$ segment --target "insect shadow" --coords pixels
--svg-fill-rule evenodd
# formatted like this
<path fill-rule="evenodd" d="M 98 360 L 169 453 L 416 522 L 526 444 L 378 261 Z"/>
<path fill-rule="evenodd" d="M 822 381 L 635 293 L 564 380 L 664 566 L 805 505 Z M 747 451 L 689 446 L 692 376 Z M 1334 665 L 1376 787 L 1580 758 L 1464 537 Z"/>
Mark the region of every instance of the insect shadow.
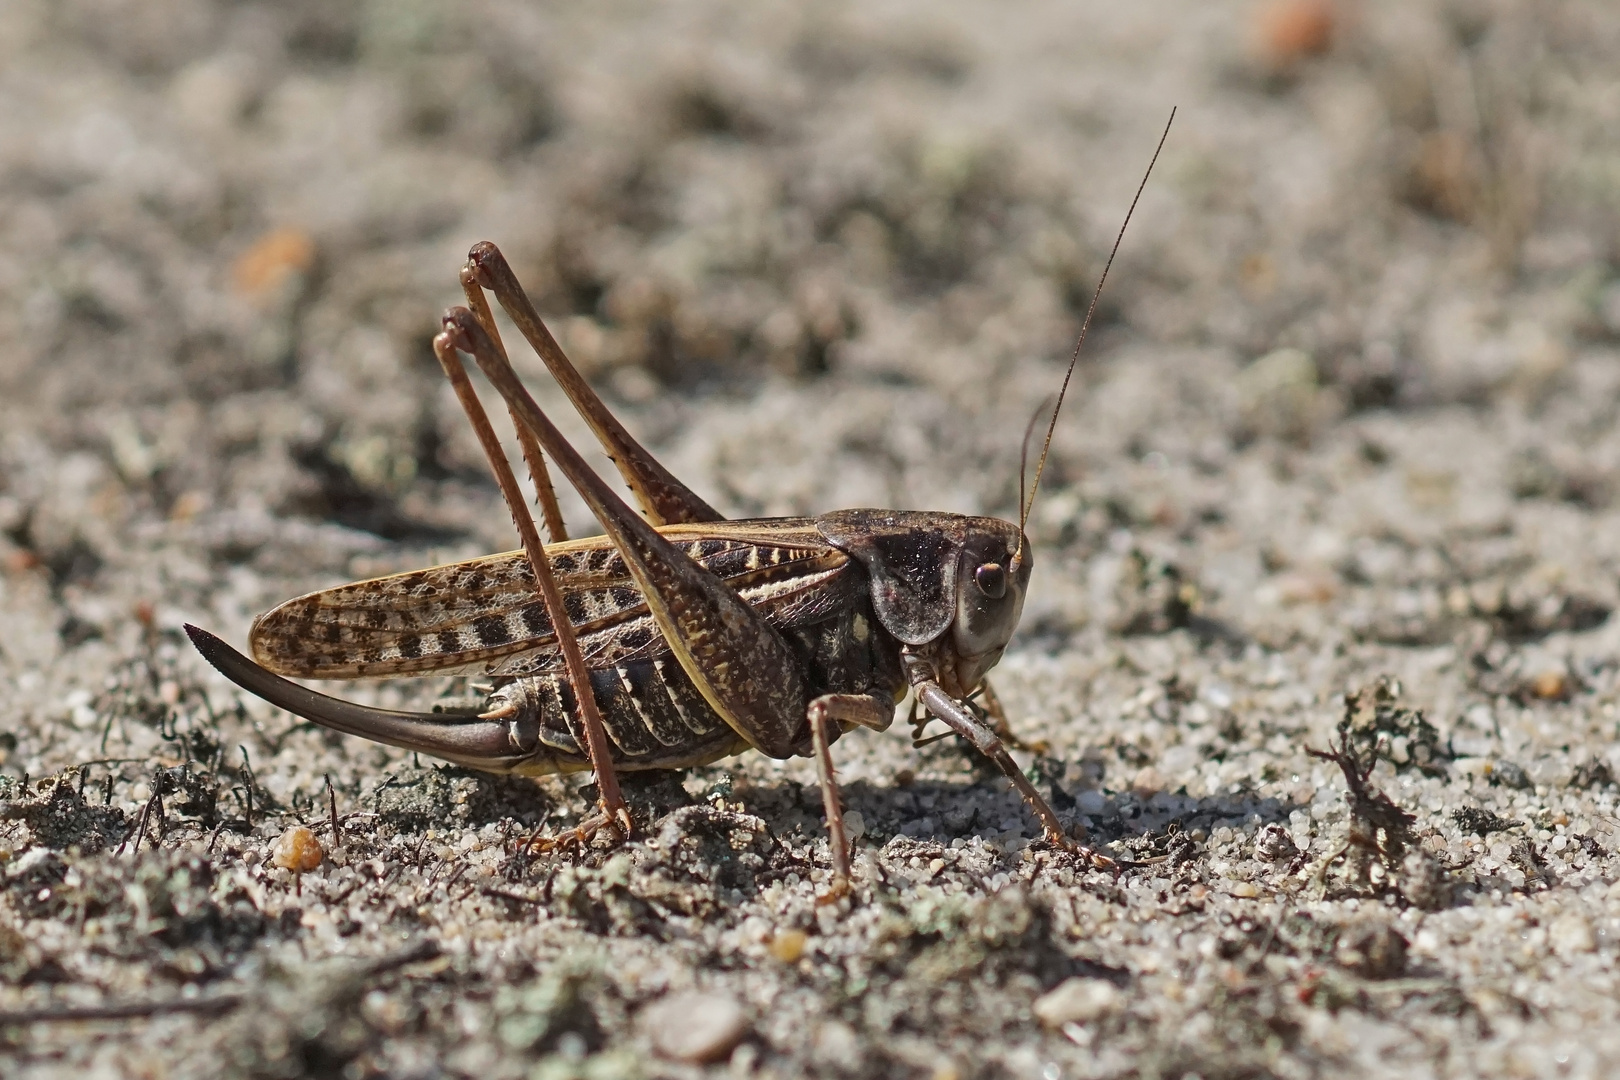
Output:
<path fill-rule="evenodd" d="M 847 785 L 849 808 L 862 814 L 870 838 L 900 836 L 949 846 L 955 840 L 975 837 L 991 840 L 1023 831 L 1016 793 L 1001 791 L 985 780 L 915 781 L 904 789 L 858 780 Z M 1084 817 L 1087 829 L 1103 844 L 1122 840 L 1134 851 L 1144 842 L 1163 847 L 1167 838 L 1222 826 L 1237 828 L 1287 822 L 1299 805 L 1274 798 L 1249 795 L 1193 796 L 1165 793 L 1143 798 L 1129 792 L 1092 792 L 1094 809 L 1082 810 L 1075 797 L 1055 786 L 1052 801 L 1062 819 L 1075 822 Z"/>

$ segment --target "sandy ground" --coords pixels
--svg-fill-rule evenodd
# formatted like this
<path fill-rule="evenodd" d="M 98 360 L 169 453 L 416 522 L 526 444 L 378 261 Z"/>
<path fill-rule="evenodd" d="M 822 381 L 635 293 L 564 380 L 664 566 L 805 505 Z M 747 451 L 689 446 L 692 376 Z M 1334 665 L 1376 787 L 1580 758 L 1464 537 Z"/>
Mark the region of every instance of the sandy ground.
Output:
<path fill-rule="evenodd" d="M 1615 813 L 1620 454 L 1620 12 L 1606 3 L 1250 2 L 526 5 L 507 0 L 241 3 L 201 0 L 8 0 L 0 12 L 0 1070 L 11 1076 L 1204 1076 L 1603 1076 L 1620 1067 L 1620 822 Z M 1003 780 L 951 741 L 912 750 L 907 724 L 837 744 L 848 806 L 862 819 L 854 902 L 817 906 L 828 862 L 812 768 L 751 756 L 633 787 L 644 830 L 632 844 L 571 859 L 514 855 L 528 831 L 575 821 L 590 802 L 579 781 L 486 778 L 320 731 L 234 691 L 179 636 L 188 619 L 241 643 L 253 615 L 305 590 L 512 547 L 510 524 L 426 344 L 470 242 L 501 243 L 579 364 L 670 467 L 730 516 L 876 505 L 1015 515 L 1020 432 L 1058 382 L 1092 283 L 1172 104 L 1181 110 L 1110 281 L 1030 526 L 1038 551 L 1035 593 L 995 682 L 1019 732 L 1047 747 L 1020 760 L 1062 813 L 1114 854 L 1158 861 L 1114 875 L 1032 845 L 1037 830 Z M 441 678 L 344 687 L 354 698 L 417 707 L 464 688 Z M 274 865 L 278 837 L 302 821 L 327 850 L 299 877 Z"/>

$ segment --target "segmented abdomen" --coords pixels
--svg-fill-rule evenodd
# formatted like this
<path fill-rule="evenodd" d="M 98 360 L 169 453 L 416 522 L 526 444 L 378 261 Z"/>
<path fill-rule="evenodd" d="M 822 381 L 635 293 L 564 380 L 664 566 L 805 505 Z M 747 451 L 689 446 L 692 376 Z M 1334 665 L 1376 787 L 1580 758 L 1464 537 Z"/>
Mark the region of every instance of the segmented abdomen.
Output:
<path fill-rule="evenodd" d="M 748 748 L 749 744 L 717 715 L 676 659 L 668 657 L 640 660 L 591 671 L 593 689 L 617 767 L 627 770 L 687 767 L 707 763 Z M 803 662 L 812 696 L 827 693 L 875 694 L 893 699 L 905 685 L 897 664 L 897 647 L 872 619 L 865 598 L 857 593 L 852 603 L 831 618 L 787 631 L 785 637 Z M 520 678 L 493 694 L 491 708 L 516 704 L 525 722 L 538 724 L 540 742 L 554 753 L 555 763 L 541 763 L 536 772 L 568 771 L 589 768 L 585 735 L 571 687 L 560 673 Z M 781 718 L 795 731 L 803 731 L 803 715 Z"/>

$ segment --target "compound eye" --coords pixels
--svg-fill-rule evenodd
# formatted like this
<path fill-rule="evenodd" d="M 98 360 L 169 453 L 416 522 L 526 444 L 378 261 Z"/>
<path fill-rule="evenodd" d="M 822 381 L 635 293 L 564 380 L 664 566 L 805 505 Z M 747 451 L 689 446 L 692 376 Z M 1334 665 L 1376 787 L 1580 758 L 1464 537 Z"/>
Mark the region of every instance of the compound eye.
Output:
<path fill-rule="evenodd" d="M 990 598 L 998 599 L 1004 596 L 1007 588 L 1007 574 L 1005 568 L 999 563 L 992 562 L 978 566 L 975 571 L 975 581 L 980 591 Z"/>

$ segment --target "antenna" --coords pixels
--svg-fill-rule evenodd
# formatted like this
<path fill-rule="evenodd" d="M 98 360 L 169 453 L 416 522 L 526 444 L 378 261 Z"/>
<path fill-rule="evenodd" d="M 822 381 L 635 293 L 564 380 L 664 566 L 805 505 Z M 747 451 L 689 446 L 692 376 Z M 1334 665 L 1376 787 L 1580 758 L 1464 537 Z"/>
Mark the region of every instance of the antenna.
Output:
<path fill-rule="evenodd" d="M 1167 137 L 1177 109 L 1172 108 L 1171 114 L 1117 236 L 1091 300 L 1058 395 L 1057 405 L 1053 410 L 1027 503 L 1023 501 L 1022 464 L 1020 475 L 1020 532 L 1022 533 L 1033 505 L 1048 458 L 1058 417 L 1095 312 L 1100 294 L 1127 227 Z"/>
<path fill-rule="evenodd" d="M 1027 458 L 1030 441 L 1040 417 L 1045 413 L 1054 396 L 1049 394 L 1044 398 L 1033 412 L 1028 422 L 1021 442 L 1020 465 L 1018 476 L 1019 486 L 1018 504 L 1020 508 L 1021 518 L 1024 513 L 1027 472 Z"/>

